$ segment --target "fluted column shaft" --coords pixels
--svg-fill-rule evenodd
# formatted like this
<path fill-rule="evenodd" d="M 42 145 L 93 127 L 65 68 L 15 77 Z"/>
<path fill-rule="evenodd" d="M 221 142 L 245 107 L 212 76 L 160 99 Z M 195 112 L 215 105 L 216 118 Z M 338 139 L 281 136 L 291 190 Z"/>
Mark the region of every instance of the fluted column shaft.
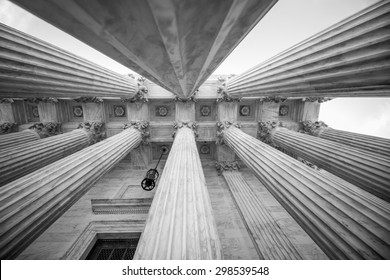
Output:
<path fill-rule="evenodd" d="M 41 138 L 40 137 L 38 133 L 32 130 L 28 129 L 27 129 L 20 132 L 16 132 L 2 135 L 0 135 L 0 148 L 1 152 L 4 149 L 22 144 L 33 141 L 39 140 Z"/>
<path fill-rule="evenodd" d="M 372 196 L 368 193 L 353 186 L 332 180 L 281 152 L 232 126 L 223 131 L 223 138 L 226 144 L 231 147 L 245 164 L 254 171 L 255 175 L 330 258 L 335 259 L 390 259 L 390 204 L 383 201 L 379 203 L 374 199 L 367 200 Z"/>
<path fill-rule="evenodd" d="M 258 254 L 264 259 L 271 260 L 303 259 L 286 235 L 277 224 L 275 220 L 270 214 L 259 198 L 255 194 L 242 176 L 240 172 L 234 171 L 230 172 L 226 170 L 223 175 L 236 202 L 249 229 L 254 240 Z"/>
<path fill-rule="evenodd" d="M 389 82 L 390 68 L 389 48 L 390 6 L 390 1 L 380 1 L 373 5 L 333 26 L 307 39 L 272 58 L 231 79 L 227 83 L 228 94 L 234 97 L 263 96 L 309 97 L 313 96 L 340 97 L 358 96 L 363 97 L 390 96 L 390 86 Z"/>
<path fill-rule="evenodd" d="M 183 127 L 178 129 L 174 142 L 167 160 L 150 209 L 145 228 L 138 245 L 134 259 L 221 259 L 221 248 L 214 219 L 210 200 L 193 132 L 189 127 Z"/>
<path fill-rule="evenodd" d="M 90 137 L 85 129 L 78 129 L 71 132 L 19 145 L 2 150 L 0 154 L 0 186 L 4 185 L 47 165 L 76 152 L 90 145 Z"/>
<path fill-rule="evenodd" d="M 0 189 L 0 259 L 6 259 L 14 258 L 60 216 L 108 171 L 141 142 L 141 134 L 137 129 L 129 128 L 116 135 L 73 154 L 6 185 Z"/>
<path fill-rule="evenodd" d="M 278 146 L 338 176 L 355 185 L 360 187 L 389 202 L 390 200 L 390 157 L 383 156 L 363 151 L 352 147 L 328 140 L 296 132 L 283 128 L 276 128 L 271 134 L 272 141 Z"/>

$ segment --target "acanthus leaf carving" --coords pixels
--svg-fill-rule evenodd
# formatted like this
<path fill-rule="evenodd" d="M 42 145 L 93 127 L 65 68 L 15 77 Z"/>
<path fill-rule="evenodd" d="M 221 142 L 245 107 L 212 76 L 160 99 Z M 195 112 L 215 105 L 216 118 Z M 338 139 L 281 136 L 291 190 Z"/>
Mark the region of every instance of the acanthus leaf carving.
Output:
<path fill-rule="evenodd" d="M 184 102 L 182 103 L 191 102 L 197 102 L 196 98 L 196 94 L 197 94 L 199 90 L 194 91 L 189 97 L 183 97 L 175 96 L 173 99 L 174 102 Z"/>
<path fill-rule="evenodd" d="M 308 102 L 314 102 L 323 103 L 331 100 L 334 98 L 322 97 L 305 97 L 301 99 L 303 100 L 301 101 Z"/>
<path fill-rule="evenodd" d="M 123 129 L 133 128 L 138 130 L 141 134 L 142 142 L 142 144 L 146 145 L 149 144 L 150 134 L 149 130 L 148 132 L 147 130 L 149 126 L 149 122 L 147 121 L 139 120 L 141 121 L 131 121 L 130 123 L 126 123 L 123 125 Z"/>
<path fill-rule="evenodd" d="M 315 136 L 319 136 L 324 130 L 328 128 L 328 125 L 321 121 L 303 121 L 301 122 L 300 123 L 300 127 L 298 131 L 299 132 Z"/>
<path fill-rule="evenodd" d="M 265 96 L 267 97 L 261 97 L 260 100 L 259 98 L 260 102 L 272 102 L 277 103 L 284 102 L 288 99 L 287 97 L 275 96 Z"/>
<path fill-rule="evenodd" d="M 99 97 L 79 97 L 81 98 L 76 98 L 73 100 L 77 102 L 81 103 L 79 102 L 86 103 L 102 103 L 103 101 L 103 99 Z"/>
<path fill-rule="evenodd" d="M 88 134 L 90 138 L 89 140 L 90 144 L 91 145 L 101 141 L 105 139 L 106 135 L 105 124 L 101 122 L 83 122 L 79 124 L 78 129 L 84 129 Z"/>
<path fill-rule="evenodd" d="M 37 103 L 41 102 L 46 103 L 50 103 L 54 104 L 59 102 L 57 98 L 48 97 L 45 97 L 41 98 L 27 98 L 23 100 L 30 103 Z"/>
<path fill-rule="evenodd" d="M 219 176 L 225 171 L 230 171 L 230 172 L 234 171 L 238 171 L 241 167 L 238 162 L 239 161 L 223 161 L 221 162 L 216 162 L 216 166 L 217 172 Z"/>
<path fill-rule="evenodd" d="M 58 122 L 48 122 L 44 123 L 35 123 L 27 128 L 30 129 L 34 131 L 39 134 L 40 138 L 46 138 L 52 136 L 57 135 L 62 133 L 62 124 Z"/>
<path fill-rule="evenodd" d="M 280 122 L 273 121 L 269 121 L 265 122 L 259 121 L 258 123 L 259 127 L 257 137 L 259 140 L 274 147 L 276 147 L 275 146 L 272 140 L 272 136 L 271 134 L 275 129 L 279 127 L 283 127 L 283 124 Z"/>
<path fill-rule="evenodd" d="M 146 85 L 146 79 L 143 77 L 141 76 L 137 78 L 137 83 L 138 89 L 136 93 L 133 97 L 127 98 L 121 98 L 122 103 L 123 102 L 136 103 L 145 103 L 149 102 L 149 99 L 147 97 L 148 89 Z"/>
<path fill-rule="evenodd" d="M 227 129 L 232 126 L 239 128 L 241 128 L 241 124 L 239 123 L 227 121 L 219 121 L 215 124 L 217 125 L 216 140 L 216 144 L 219 145 L 223 145 L 224 143 L 224 130 Z"/>
<path fill-rule="evenodd" d="M 177 130 L 183 127 L 187 127 L 193 130 L 195 137 L 198 137 L 198 124 L 197 122 L 189 121 L 180 121 L 178 122 L 174 122 L 173 126 L 174 130 L 173 134 L 172 135 L 173 139 L 176 136 Z"/>
<path fill-rule="evenodd" d="M 0 134 L 4 134 L 13 132 L 15 128 L 17 125 L 17 123 L 5 122 L 0 124 Z"/>
<path fill-rule="evenodd" d="M 219 77 L 218 80 L 217 92 L 218 96 L 216 100 L 216 102 L 232 102 L 236 101 L 239 102 L 241 101 L 241 97 L 232 97 L 228 94 L 227 85 L 226 83 L 228 79 L 223 77 Z"/>

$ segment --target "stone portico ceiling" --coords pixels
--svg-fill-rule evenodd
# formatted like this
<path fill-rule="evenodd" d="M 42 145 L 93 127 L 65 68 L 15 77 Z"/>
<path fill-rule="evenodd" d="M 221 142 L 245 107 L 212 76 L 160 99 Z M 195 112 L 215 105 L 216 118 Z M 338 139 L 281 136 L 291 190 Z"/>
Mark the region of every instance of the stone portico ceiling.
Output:
<path fill-rule="evenodd" d="M 48 22 L 56 26 L 159 85 L 179 96 L 190 96 L 213 72 L 278 0 L 137 0 L 130 1 L 124 0 L 109 1 L 87 0 L 33 0 L 11 0 L 17 4 Z"/>

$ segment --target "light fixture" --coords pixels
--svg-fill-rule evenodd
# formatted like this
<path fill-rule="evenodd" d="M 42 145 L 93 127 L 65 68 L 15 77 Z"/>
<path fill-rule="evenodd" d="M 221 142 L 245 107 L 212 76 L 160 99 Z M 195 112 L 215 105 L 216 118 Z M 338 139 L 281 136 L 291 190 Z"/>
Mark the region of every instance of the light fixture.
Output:
<path fill-rule="evenodd" d="M 149 191 L 153 190 L 155 186 L 157 180 L 159 176 L 159 174 L 157 170 L 158 165 L 163 155 L 168 151 L 167 147 L 163 146 L 161 149 L 161 154 L 159 159 L 155 168 L 153 169 L 148 170 L 145 177 L 141 183 L 141 186 L 144 190 Z"/>

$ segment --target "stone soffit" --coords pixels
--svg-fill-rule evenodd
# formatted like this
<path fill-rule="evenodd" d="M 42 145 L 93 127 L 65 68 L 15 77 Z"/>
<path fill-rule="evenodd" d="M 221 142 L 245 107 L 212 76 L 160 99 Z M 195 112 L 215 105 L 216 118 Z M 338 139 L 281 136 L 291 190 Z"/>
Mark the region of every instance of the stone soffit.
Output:
<path fill-rule="evenodd" d="M 37 0 L 11 0 L 46 21 L 54 25 L 157 84 L 179 96 L 190 96 L 210 75 L 271 8 L 278 1 L 274 0 L 259 1 L 255 0 L 230 0 L 212 1 L 208 0 L 190 1 L 159 0 L 113 1 L 81 0 L 77 1 Z"/>

